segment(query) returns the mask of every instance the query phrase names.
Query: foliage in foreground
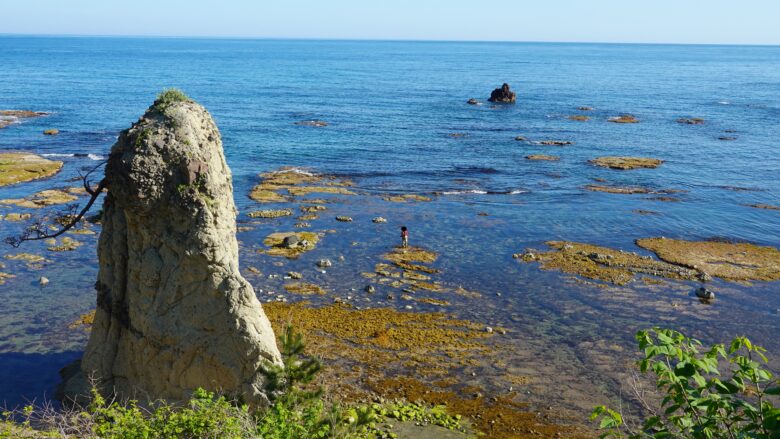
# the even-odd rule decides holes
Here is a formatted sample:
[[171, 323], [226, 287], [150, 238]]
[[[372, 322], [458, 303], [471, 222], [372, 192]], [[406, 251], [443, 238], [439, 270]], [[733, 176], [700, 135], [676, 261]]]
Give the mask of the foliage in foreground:
[[640, 397], [641, 401], [650, 415], [633, 428], [625, 422], [621, 414], [604, 406], [595, 407], [590, 420], [599, 420], [600, 438], [628, 438], [632, 439], [657, 438], [780, 438], [780, 409], [776, 408], [770, 399], [780, 394], [778, 383], [764, 366], [767, 362], [764, 348], [754, 345], [745, 337], [736, 337], [727, 347], [719, 343], [705, 349], [700, 341], [689, 338], [674, 330], [656, 328], [638, 332], [636, 336], [639, 347], [644, 353], [644, 358], [637, 363], [642, 373], [652, 372], [655, 376], [657, 389], [662, 397], [659, 407], [653, 407]]
[[450, 416], [444, 407], [427, 407], [423, 405], [403, 403], [382, 405], [374, 404], [342, 408], [337, 405], [328, 405], [323, 401], [321, 389], [306, 388], [321, 368], [320, 360], [304, 357], [304, 338], [289, 325], [280, 337], [280, 347], [285, 367], [266, 365], [263, 370], [267, 377], [267, 389], [273, 404], [262, 412], [251, 413], [248, 407], [199, 388], [186, 405], [179, 406], [160, 401], [151, 409], [143, 408], [135, 400], [124, 403], [106, 401], [96, 388], [92, 388], [92, 401], [86, 408], [71, 410], [56, 410], [50, 407], [35, 409], [31, 405], [16, 413], [6, 412], [0, 414], [0, 439], [21, 438], [106, 438], [110, 439], [249, 438], [280, 439], [333, 438], [394, 438], [388, 420], [411, 421], [440, 426], [454, 430], [463, 430], [459, 416]]

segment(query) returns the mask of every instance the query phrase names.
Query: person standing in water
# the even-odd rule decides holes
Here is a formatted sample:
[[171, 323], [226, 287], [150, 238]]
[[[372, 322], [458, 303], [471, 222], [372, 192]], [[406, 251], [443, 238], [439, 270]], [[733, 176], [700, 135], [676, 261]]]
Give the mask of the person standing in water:
[[409, 235], [408, 230], [406, 226], [402, 226], [401, 229], [401, 233], [402, 247], [407, 249], [408, 245], [408, 237]]

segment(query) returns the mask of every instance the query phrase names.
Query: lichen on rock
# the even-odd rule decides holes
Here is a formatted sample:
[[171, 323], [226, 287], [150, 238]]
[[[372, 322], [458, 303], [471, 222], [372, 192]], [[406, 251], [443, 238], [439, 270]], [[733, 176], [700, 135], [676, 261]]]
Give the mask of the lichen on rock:
[[636, 240], [637, 245], [653, 252], [661, 259], [665, 261], [694, 269], [725, 280], [738, 282], [753, 281], [771, 281], [780, 280], [780, 252], [777, 248], [746, 243], [737, 243], [706, 241], [690, 241], [662, 238], [648, 238]]
[[63, 167], [63, 162], [49, 160], [37, 155], [26, 153], [0, 153], [0, 187], [13, 184], [25, 182], [48, 177], [57, 173]]
[[84, 376], [95, 375], [104, 389], [115, 392], [121, 397], [145, 397], [153, 399], [187, 400], [194, 389], [201, 387], [234, 395], [253, 405], [267, 404], [263, 386], [265, 378], [259, 368], [266, 362], [280, 364], [281, 360], [272, 329], [251, 286], [239, 273], [234, 201], [231, 173], [225, 161], [219, 130], [206, 110], [179, 92], [165, 91], [138, 121], [121, 133], [111, 150], [105, 172], [108, 193], [105, 197], [102, 218], [103, 226], [98, 245], [99, 269], [97, 284], [97, 307], [92, 331], [81, 365]]

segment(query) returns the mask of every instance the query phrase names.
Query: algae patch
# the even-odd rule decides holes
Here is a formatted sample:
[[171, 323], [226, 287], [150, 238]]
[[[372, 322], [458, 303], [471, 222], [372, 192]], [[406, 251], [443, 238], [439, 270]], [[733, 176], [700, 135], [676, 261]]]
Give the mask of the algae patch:
[[41, 208], [52, 205], [65, 204], [78, 200], [78, 197], [68, 192], [60, 190], [44, 190], [22, 199], [0, 199], [0, 204], [13, 205], [24, 208]]
[[295, 294], [304, 295], [325, 295], [326, 291], [321, 287], [315, 284], [308, 283], [302, 282], [294, 282], [296, 283], [284, 284], [284, 289], [291, 293]]
[[[310, 251], [314, 249], [320, 238], [319, 234], [312, 232], [276, 232], [267, 236], [263, 242], [270, 249], [258, 251], [273, 256], [278, 256], [290, 258], [295, 258], [301, 254]], [[296, 244], [291, 246], [285, 246], [285, 238], [296, 237]]]

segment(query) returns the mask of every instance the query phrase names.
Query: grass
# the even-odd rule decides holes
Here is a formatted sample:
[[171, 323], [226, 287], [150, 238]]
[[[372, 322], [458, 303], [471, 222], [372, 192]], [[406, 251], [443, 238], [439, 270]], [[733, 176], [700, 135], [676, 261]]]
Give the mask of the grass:
[[176, 88], [167, 88], [158, 94], [157, 98], [154, 102], [153, 106], [158, 109], [162, 111], [164, 110], [172, 104], [178, 102], [191, 102], [192, 100], [182, 91]]

